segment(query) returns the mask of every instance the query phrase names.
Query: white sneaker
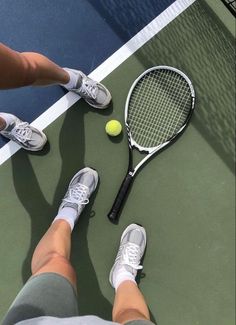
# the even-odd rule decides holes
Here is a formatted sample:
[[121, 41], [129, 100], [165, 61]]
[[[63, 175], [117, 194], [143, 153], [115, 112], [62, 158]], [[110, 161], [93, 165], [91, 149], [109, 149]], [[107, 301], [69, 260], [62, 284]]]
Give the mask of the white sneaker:
[[137, 274], [137, 271], [143, 268], [140, 264], [143, 255], [145, 250], [146, 244], [146, 232], [143, 227], [136, 224], [130, 224], [124, 231], [121, 237], [119, 249], [116, 257], [115, 262], [110, 272], [109, 280], [112, 286], [115, 287], [114, 283], [115, 278], [119, 272], [122, 267], [125, 267], [126, 271], [130, 272], [135, 278]]
[[82, 97], [89, 105], [95, 108], [102, 109], [106, 108], [109, 104], [111, 100], [111, 95], [107, 88], [102, 84], [93, 80], [87, 76], [82, 72], [81, 71], [67, 68], [64, 68], [64, 70], [68, 71], [75, 74], [77, 78], [76, 88], [67, 89], [76, 93]]
[[77, 173], [75, 174], [70, 183], [67, 191], [65, 195], [59, 208], [58, 212], [65, 207], [69, 207], [75, 209], [77, 213], [77, 217], [80, 215], [85, 206], [85, 205], [89, 203], [89, 199], [91, 195], [95, 190], [97, 186], [98, 182], [98, 172], [93, 169], [87, 167], [82, 169]]
[[46, 143], [47, 142], [47, 138], [45, 134], [41, 131], [33, 127], [26, 122], [24, 122], [17, 117], [11, 114], [4, 113], [4, 116], [8, 115], [8, 116], [12, 121], [4, 130], [0, 131], [0, 134], [9, 139], [15, 142], [21, 146], [23, 148], [30, 151], [38, 151], [42, 149]]

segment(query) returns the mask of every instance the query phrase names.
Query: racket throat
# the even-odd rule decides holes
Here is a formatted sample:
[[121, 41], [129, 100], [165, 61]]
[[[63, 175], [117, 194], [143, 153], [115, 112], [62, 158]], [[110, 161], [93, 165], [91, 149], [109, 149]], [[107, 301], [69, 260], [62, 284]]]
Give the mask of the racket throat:
[[132, 177], [135, 175], [135, 170], [131, 170], [133, 171], [128, 171], [127, 174], [128, 175]]

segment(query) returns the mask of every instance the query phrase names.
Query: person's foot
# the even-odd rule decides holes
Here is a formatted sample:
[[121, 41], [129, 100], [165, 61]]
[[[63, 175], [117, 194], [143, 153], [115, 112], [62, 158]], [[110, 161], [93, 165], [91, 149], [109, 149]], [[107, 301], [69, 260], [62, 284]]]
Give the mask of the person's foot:
[[146, 232], [143, 227], [136, 224], [130, 224], [124, 231], [121, 237], [119, 249], [116, 257], [115, 262], [110, 272], [109, 280], [112, 286], [117, 289], [119, 285], [122, 282], [126, 280], [130, 280], [135, 282], [135, 278], [138, 270], [144, 268], [140, 264], [143, 255], [145, 250], [146, 244]]
[[5, 121], [6, 119], [6, 125], [5, 129], [1, 130], [0, 134], [9, 139], [15, 142], [23, 148], [30, 151], [38, 151], [42, 149], [46, 143], [47, 142], [47, 138], [45, 134], [41, 131], [31, 126], [28, 122], [24, 122], [14, 115], [13, 114], [3, 113], [5, 114], [0, 114], [0, 118], [1, 116]]
[[74, 225], [85, 206], [85, 205], [89, 203], [89, 199], [91, 195], [95, 190], [97, 186], [98, 182], [98, 175], [97, 171], [89, 167], [85, 167], [75, 174], [70, 183], [67, 191], [65, 195], [59, 208], [58, 213], [56, 219], [66, 219], [70, 224], [73, 230]]
[[111, 95], [107, 88], [102, 84], [93, 80], [87, 76], [82, 72], [81, 71], [67, 68], [63, 68], [70, 74], [68, 75], [73, 75], [76, 81], [75, 86], [71, 88], [69, 88], [64, 85], [61, 85], [64, 87], [68, 90], [76, 93], [82, 97], [89, 105], [95, 108], [102, 109], [106, 108], [109, 104], [111, 100]]

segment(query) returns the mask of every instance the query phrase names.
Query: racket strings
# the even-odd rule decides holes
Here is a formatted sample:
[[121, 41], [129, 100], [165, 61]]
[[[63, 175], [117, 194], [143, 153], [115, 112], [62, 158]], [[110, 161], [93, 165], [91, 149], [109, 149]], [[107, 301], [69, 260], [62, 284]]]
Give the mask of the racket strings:
[[[134, 124], [134, 131], [138, 129], [139, 127], [143, 127], [143, 119], [141, 114], [139, 113], [141, 112], [139, 108], [143, 105], [142, 101], [145, 101], [146, 104], [150, 109], [146, 111], [146, 119], [149, 119], [149, 127], [155, 129], [156, 127], [156, 122], [153, 118], [153, 112], [155, 108], [154, 104], [158, 103], [160, 107], [163, 107], [163, 102], [158, 101], [158, 92], [152, 93], [152, 88], [155, 87], [155, 79], [150, 76], [149, 81], [150, 85], [146, 85], [148, 84], [143, 82], [141, 84], [142, 89], [136, 88], [137, 94], [134, 92], [133, 98], [131, 99], [131, 105], [137, 109], [130, 112], [131, 121], [136, 114], [136, 118], [137, 124]], [[163, 117], [163, 113], [165, 113], [165, 110], [159, 111], [159, 115], [162, 119]], [[163, 128], [163, 125], [159, 125], [159, 127]], [[153, 95], [151, 97], [150, 94], [152, 94]], [[132, 99], [133, 99], [135, 100], [133, 102]]]
[[[188, 102], [190, 99], [190, 106], [191, 104], [191, 99], [189, 95], [189, 87], [187, 83], [178, 75], [176, 74], [169, 84], [169, 87], [168, 92], [174, 97], [174, 101], [170, 104], [172, 104], [171, 109], [172, 113], [170, 122], [166, 127], [165, 131], [162, 135], [161, 142], [162, 142], [173, 134], [176, 133], [179, 129], [184, 123], [189, 112], [189, 107]], [[177, 90], [176, 86], [176, 83], [178, 83], [179, 87]]]
[[155, 147], [171, 138], [181, 127], [185, 122], [189, 113], [192, 101], [190, 88], [186, 80], [179, 74], [170, 70], [155, 70], [143, 76], [136, 85], [130, 97], [128, 113], [128, 121], [133, 139], [140, 145], [144, 147]]

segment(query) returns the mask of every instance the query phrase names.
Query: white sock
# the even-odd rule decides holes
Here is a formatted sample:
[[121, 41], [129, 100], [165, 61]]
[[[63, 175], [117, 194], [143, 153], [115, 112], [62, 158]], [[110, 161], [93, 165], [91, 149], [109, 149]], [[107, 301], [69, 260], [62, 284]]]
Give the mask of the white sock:
[[67, 84], [63, 84], [62, 86], [69, 90], [72, 89], [74, 89], [76, 86], [78, 78], [77, 74], [71, 70], [66, 68], [62, 68], [69, 74], [70, 79], [68, 83]]
[[71, 228], [71, 232], [73, 230], [75, 223], [76, 222], [78, 218], [78, 214], [76, 210], [74, 208], [68, 207], [64, 207], [59, 211], [57, 215], [53, 221], [54, 223], [57, 220], [62, 219], [68, 222]]
[[136, 276], [127, 270], [125, 266], [124, 265], [118, 268], [118, 269], [114, 271], [113, 278], [113, 283], [116, 291], [121, 283], [128, 280], [134, 282], [136, 284], [135, 278]]
[[6, 129], [9, 125], [10, 124], [14, 122], [15, 121], [15, 117], [14, 115], [2, 112], [0, 112], [0, 117], [2, 117], [6, 123], [6, 127], [5, 127]]

